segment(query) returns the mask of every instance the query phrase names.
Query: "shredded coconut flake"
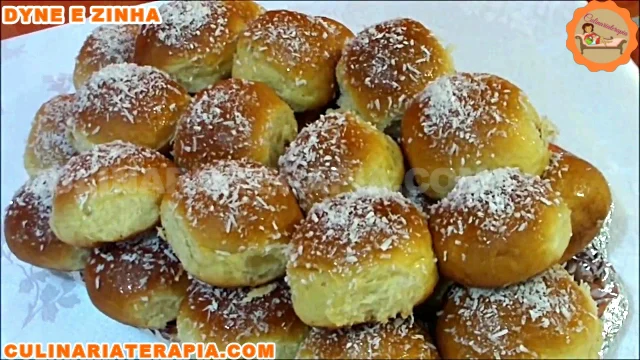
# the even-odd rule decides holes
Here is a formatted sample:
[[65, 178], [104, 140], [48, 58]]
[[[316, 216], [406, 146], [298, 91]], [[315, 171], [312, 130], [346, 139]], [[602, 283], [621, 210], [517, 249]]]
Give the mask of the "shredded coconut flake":
[[437, 217], [432, 221], [433, 231], [441, 232], [445, 238], [452, 234], [464, 234], [469, 224], [479, 227], [478, 238], [488, 244], [495, 238], [506, 238], [510, 233], [522, 231], [535, 221], [539, 206], [557, 206], [554, 195], [549, 182], [536, 176], [525, 174], [514, 168], [503, 168], [495, 170], [486, 170], [474, 175], [459, 178], [453, 190], [443, 199], [431, 207], [431, 214], [450, 214], [446, 217]]
[[108, 64], [127, 63], [133, 60], [136, 38], [140, 28], [136, 25], [121, 25], [105, 24], [94, 29], [85, 43], [85, 54], [90, 54], [86, 61], [90, 64], [100, 64], [104, 65]]
[[[143, 30], [143, 34], [153, 33], [162, 44], [178, 49], [189, 49], [197, 52], [220, 53], [224, 48], [226, 42], [220, 41], [223, 36], [229, 35], [229, 9], [223, 1], [173, 1], [162, 5], [159, 10], [163, 23], [147, 25]], [[197, 43], [191, 40], [204, 33], [210, 36], [199, 38], [201, 43]]]
[[251, 296], [255, 289], [249, 288], [220, 288], [211, 286], [198, 280], [194, 280], [188, 290], [187, 301], [190, 308], [194, 311], [203, 311], [207, 315], [198, 317], [205, 320], [194, 324], [198, 332], [202, 332], [205, 338], [209, 337], [226, 343], [239, 341], [246, 338], [256, 338], [266, 336], [275, 331], [279, 333], [288, 329], [293, 330], [299, 321], [293, 311], [289, 290], [283, 281], [280, 281], [261, 287], [270, 291], [258, 296]]
[[337, 36], [341, 32], [332, 24], [328, 23], [319, 17], [315, 17], [288, 10], [277, 10], [267, 12], [251, 23], [242, 36], [254, 43], [256, 48], [263, 48], [268, 51], [267, 59], [279, 63], [284, 64], [292, 68], [298, 68], [308, 66], [317, 67], [319, 60], [330, 59], [335, 52], [330, 41], [319, 41], [320, 38], [325, 39], [329, 36]]
[[41, 165], [46, 166], [51, 166], [62, 165], [77, 153], [69, 141], [69, 133], [68, 124], [71, 120], [73, 115], [72, 111], [74, 102], [74, 95], [62, 95], [54, 98], [43, 105], [36, 116], [33, 126], [32, 133], [34, 137], [28, 146]]
[[563, 174], [569, 171], [569, 165], [566, 163], [564, 161], [565, 152], [560, 150], [551, 152], [550, 161], [542, 176], [543, 178], [548, 179], [553, 183], [557, 181], [563, 177]]
[[506, 133], [496, 127], [500, 124], [512, 122], [503, 104], [508, 101], [513, 94], [511, 89], [503, 89], [494, 81], [489, 81], [497, 78], [487, 74], [476, 74], [460, 73], [454, 75], [440, 77], [426, 87], [418, 97], [420, 112], [420, 119], [424, 133], [418, 133], [420, 137], [428, 136], [432, 141], [430, 146], [442, 155], [451, 158], [456, 155], [479, 152], [495, 137], [507, 137]]
[[233, 159], [260, 140], [252, 140], [253, 127], [256, 121], [252, 108], [260, 105], [258, 94], [253, 82], [236, 79], [231, 79], [209, 88], [201, 92], [182, 117], [177, 127], [175, 139], [176, 148], [176, 157], [180, 158], [181, 153], [197, 153], [196, 158], [190, 160], [198, 163], [206, 159]]
[[[215, 162], [210, 166], [186, 174], [179, 179], [178, 190], [174, 194], [174, 200], [183, 202], [186, 210], [186, 218], [195, 227], [199, 226], [199, 219], [210, 217], [222, 217], [226, 233], [238, 232], [244, 237], [247, 232], [247, 227], [253, 227], [258, 219], [257, 215], [253, 217], [246, 214], [271, 213], [277, 212], [283, 209], [281, 205], [275, 203], [273, 199], [278, 196], [291, 196], [289, 188], [284, 180], [280, 177], [275, 169], [271, 169], [249, 160], [222, 160]], [[287, 235], [286, 230], [271, 227], [263, 230], [276, 238], [283, 235]]]
[[[60, 168], [54, 167], [40, 172], [34, 177], [27, 181], [15, 194], [6, 211], [6, 216], [12, 216], [25, 211], [35, 215], [35, 218], [28, 218], [22, 222], [23, 232], [23, 236], [18, 237], [18, 241], [37, 241], [41, 251], [45, 249], [55, 237], [52, 232], [49, 225], [49, 221], [52, 209], [53, 196], [55, 188], [61, 173]], [[29, 235], [34, 234], [35, 238]]]
[[359, 131], [376, 131], [371, 125], [356, 119], [355, 115], [348, 113], [333, 113], [319, 117], [320, 119], [303, 128], [299, 134], [279, 160], [280, 171], [287, 179], [303, 208], [309, 208], [315, 200], [327, 197], [337, 188], [348, 185], [353, 182], [353, 177], [361, 161], [353, 157], [353, 153], [366, 146], [361, 136], [356, 136], [352, 133]]
[[347, 358], [360, 359], [366, 359], [389, 358], [397, 355], [398, 346], [405, 344], [405, 353], [410, 354], [412, 358], [428, 359], [434, 357], [437, 353], [435, 346], [430, 343], [425, 331], [411, 317], [407, 319], [395, 318], [384, 324], [369, 324], [357, 325], [350, 328], [335, 330], [319, 328], [312, 328], [309, 334], [302, 344], [299, 352], [308, 353], [315, 358], [335, 358], [339, 355]]
[[[167, 97], [170, 93], [183, 94], [184, 90], [177, 87], [167, 74], [153, 67], [128, 63], [124, 64], [113, 64], [106, 66], [92, 75], [85, 85], [77, 91], [74, 113], [82, 113], [83, 117], [98, 118], [102, 121], [110, 121], [110, 118], [116, 118], [133, 124], [143, 122], [152, 122], [152, 118], [157, 112], [157, 99]], [[97, 130], [83, 123], [79, 125], [81, 130], [90, 135]], [[162, 104], [163, 107], [169, 104]]]
[[345, 76], [352, 86], [359, 91], [374, 92], [376, 95], [366, 107], [373, 112], [398, 116], [405, 110], [411, 99], [439, 74], [441, 65], [441, 59], [433, 59], [431, 54], [435, 51], [432, 47], [437, 41], [423, 25], [411, 19], [392, 19], [367, 28], [362, 31], [344, 47], [342, 60], [345, 65]]
[[364, 188], [353, 192], [342, 194], [314, 205], [307, 216], [294, 235], [290, 246], [298, 251], [290, 252], [290, 261], [293, 267], [303, 263], [312, 264], [314, 259], [331, 260], [335, 271], [339, 273], [348, 272], [392, 250], [400, 248], [410, 252], [409, 240], [413, 231], [409, 223], [424, 221], [420, 213], [411, 202], [399, 193], [373, 188]]
[[102, 273], [102, 287], [108, 287], [117, 289], [119, 293], [128, 294], [146, 290], [150, 282], [169, 285], [184, 278], [185, 274], [181, 265], [168, 243], [161, 239], [157, 233], [147, 233], [128, 241], [108, 244], [94, 249], [89, 261], [90, 266], [96, 268], [95, 273]]
[[[531, 325], [539, 327], [541, 331], [547, 333], [552, 337], [564, 337], [576, 330], [571, 321], [576, 313], [587, 311], [576, 307], [579, 295], [570, 275], [561, 266], [555, 266], [545, 272], [525, 282], [499, 289], [487, 289], [455, 287], [449, 294], [450, 299], [454, 302], [458, 309], [456, 314], [445, 314], [447, 320], [453, 321], [445, 331], [452, 336], [455, 341], [471, 348], [477, 355], [494, 354], [504, 357], [514, 356], [529, 352], [526, 346], [526, 339], [521, 336], [520, 326]], [[455, 329], [461, 327], [467, 329], [458, 333]]]
[[[168, 165], [168, 161], [160, 154], [152, 150], [136, 146], [132, 144], [120, 141], [115, 141], [109, 143], [97, 145], [92, 149], [86, 152], [80, 154], [70, 159], [68, 163], [62, 168], [62, 173], [60, 177], [59, 184], [66, 187], [80, 181], [93, 188], [104, 179], [110, 179], [118, 176], [120, 180], [124, 180], [130, 175], [138, 175], [145, 174], [150, 167], [150, 161], [154, 166], [165, 167]], [[62, 192], [69, 190], [67, 189], [57, 189]]]

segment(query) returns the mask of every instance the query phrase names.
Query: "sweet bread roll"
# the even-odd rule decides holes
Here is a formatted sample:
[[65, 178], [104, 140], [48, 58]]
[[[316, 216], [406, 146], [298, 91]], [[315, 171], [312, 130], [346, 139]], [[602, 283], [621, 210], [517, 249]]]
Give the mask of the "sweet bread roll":
[[249, 160], [221, 160], [201, 168], [193, 170], [179, 178], [176, 188], [165, 196], [161, 209], [161, 217], [167, 239], [188, 272], [195, 277], [207, 283], [221, 287], [258, 286], [284, 275], [286, 260], [285, 252], [295, 225], [301, 220], [302, 214], [289, 187], [275, 170]]
[[359, 119], [355, 114], [332, 112], [305, 127], [279, 160], [280, 171], [287, 179], [304, 211], [309, 211], [312, 205], [332, 196], [363, 187], [378, 187], [399, 191], [404, 177], [404, 167], [402, 154], [397, 144], [390, 138], [367, 123]]
[[597, 359], [603, 341], [601, 323], [597, 316], [597, 309], [586, 284], [578, 285], [564, 269], [557, 265], [526, 282], [499, 289], [491, 290], [457, 287], [451, 293], [437, 324], [436, 335], [438, 347], [443, 358], [452, 359], [474, 358], [483, 359], [507, 358], [524, 359]]
[[109, 244], [94, 249], [84, 271], [84, 277], [89, 297], [96, 308], [108, 316], [120, 322], [136, 327], [158, 329], [164, 328], [168, 322], [176, 319], [182, 301], [185, 296], [189, 281], [187, 275], [167, 243], [160, 238], [155, 230], [128, 241]]
[[165, 71], [173, 76], [191, 93], [197, 92], [218, 81], [230, 76], [238, 35], [244, 31], [248, 24], [264, 11], [262, 7], [252, 1], [173, 1], [162, 5], [159, 10], [163, 23], [144, 25], [136, 43], [134, 59], [137, 64], [149, 65]]
[[40, 107], [36, 114], [31, 127], [24, 156], [24, 165], [27, 172], [30, 176], [34, 176], [38, 172], [53, 167], [58, 167], [64, 165], [72, 156], [76, 155], [76, 151], [69, 141], [69, 131], [67, 123], [71, 120], [74, 100], [74, 94], [57, 95], [45, 103]]
[[447, 196], [431, 208], [429, 223], [441, 275], [465, 286], [478, 287], [497, 287], [523, 281], [543, 271], [558, 262], [567, 247], [571, 233], [570, 210], [560, 196], [552, 190], [549, 182], [536, 176], [524, 174], [513, 167], [494, 170], [486, 170], [468, 177], [462, 177]]
[[426, 330], [411, 318], [405, 320], [398, 318], [383, 324], [379, 323], [358, 325], [354, 327], [336, 330], [317, 328], [313, 328], [303, 342], [295, 358], [300, 359], [440, 359], [438, 352]]
[[280, 359], [293, 359], [300, 344], [308, 331], [307, 327], [297, 318], [292, 308], [289, 290], [283, 281], [278, 281], [256, 288], [241, 288], [227, 289], [213, 287], [195, 279], [188, 290], [188, 294], [181, 306], [177, 321], [178, 337], [181, 342], [206, 343], [215, 343], [219, 349], [223, 349], [231, 343], [272, 342], [276, 345], [275, 358]]
[[133, 62], [133, 58], [136, 40], [136, 38], [140, 30], [140, 25], [103, 24], [94, 29], [84, 42], [76, 58], [75, 67], [73, 77], [73, 82], [76, 89], [80, 89], [92, 75], [104, 67], [111, 64], [128, 63]]
[[73, 157], [63, 168], [54, 193], [51, 226], [56, 236], [62, 241], [75, 246], [89, 247], [99, 242], [111, 242], [120, 241], [153, 227], [159, 219], [160, 203], [163, 195], [172, 188], [179, 173], [173, 163], [155, 151], [119, 141], [98, 145], [91, 150]]
[[74, 146], [78, 151], [86, 151], [96, 145], [118, 140], [157, 150], [165, 150], [174, 133], [177, 121], [190, 102], [190, 98], [184, 89], [166, 74], [152, 67], [132, 64], [114, 64], [105, 67], [93, 74], [86, 84], [79, 89], [76, 95], [72, 125], [71, 139]]
[[285, 147], [297, 136], [297, 123], [292, 110], [265, 84], [235, 79], [229, 79], [221, 82], [198, 93], [190, 107], [186, 110], [178, 124], [174, 139], [173, 155], [178, 166], [189, 169], [207, 164], [219, 159], [234, 159], [249, 158], [268, 166], [276, 167], [279, 156], [283, 153]]
[[28, 181], [17, 191], [7, 209], [4, 220], [4, 233], [8, 247], [17, 258], [27, 263], [40, 267], [56, 270], [71, 271], [83, 269], [90, 250], [72, 246], [62, 242], [53, 234], [49, 225], [51, 214], [53, 193], [60, 174], [60, 169], [56, 167], [44, 170]]
[[411, 315], [414, 306], [427, 298], [432, 292], [438, 280], [436, 261], [431, 245], [431, 237], [423, 213], [399, 193], [381, 189], [370, 188], [339, 195], [314, 206], [295, 232], [291, 242], [291, 252], [287, 270], [287, 279], [292, 291], [294, 309], [303, 322], [311, 326], [334, 328], [367, 322], [384, 322], [400, 313], [404, 317]]
[[273, 88], [281, 98], [285, 100], [294, 111], [299, 112], [321, 108], [333, 101], [336, 92], [335, 79], [335, 68], [346, 40], [353, 36], [352, 32], [342, 24], [329, 18], [310, 16], [298, 12], [286, 10], [274, 10], [265, 12], [249, 25], [245, 32], [240, 35], [232, 69], [232, 77], [263, 82]]
[[518, 168], [525, 173], [540, 175], [548, 164], [550, 155], [546, 138], [549, 125], [542, 120], [523, 92], [509, 81], [494, 75], [461, 73], [442, 77], [432, 83], [419, 95], [408, 109], [402, 121], [402, 146], [409, 162], [416, 171], [416, 178], [428, 195], [438, 199], [443, 197], [454, 187], [456, 177], [475, 174], [483, 170], [510, 167]]
[[590, 163], [555, 145], [551, 144], [549, 147], [552, 152], [550, 164], [541, 177], [550, 181], [553, 189], [559, 193], [571, 211], [571, 220], [572, 234], [569, 244], [559, 263], [564, 263], [583, 250], [599, 232], [604, 221], [611, 210], [612, 198], [609, 186], [602, 173]]
[[403, 18], [383, 22], [363, 30], [346, 44], [336, 70], [337, 79], [341, 93], [338, 103], [343, 109], [355, 111], [365, 120], [373, 124], [381, 130], [400, 120], [414, 96], [437, 77], [454, 72], [453, 59], [430, 30], [415, 20]]

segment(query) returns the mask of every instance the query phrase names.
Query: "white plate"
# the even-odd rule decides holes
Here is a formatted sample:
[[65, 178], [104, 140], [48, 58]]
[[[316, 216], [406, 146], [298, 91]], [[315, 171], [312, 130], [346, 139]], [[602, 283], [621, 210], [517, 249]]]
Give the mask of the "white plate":
[[[639, 81], [638, 69], [632, 62], [612, 72], [593, 73], [573, 61], [572, 55], [565, 47], [566, 35], [565, 26], [576, 8], [583, 6], [584, 2], [306, 2], [263, 2], [267, 9], [283, 8], [332, 17], [346, 24], [355, 32], [368, 25], [395, 17], [411, 17], [422, 22], [446, 43], [454, 46], [454, 58], [458, 70], [487, 72], [506, 77], [525, 90], [538, 110], [553, 120], [561, 131], [558, 144], [590, 161], [602, 171], [610, 182], [617, 207], [614, 218], [611, 260], [622, 276], [631, 299], [631, 309], [620, 344], [609, 356], [634, 359], [638, 353], [638, 207]], [[15, 191], [27, 177], [22, 165], [22, 156], [31, 120], [39, 106], [55, 94], [73, 90], [71, 79], [75, 57], [85, 37], [94, 26], [86, 24], [60, 27], [8, 40], [2, 42], [1, 84], [2, 130], [2, 208], [6, 207]], [[112, 321], [93, 309], [83, 288], [70, 280], [64, 280], [10, 258], [3, 238], [1, 269], [2, 302], [1, 345], [8, 342], [115, 341], [151, 341], [147, 334]]]

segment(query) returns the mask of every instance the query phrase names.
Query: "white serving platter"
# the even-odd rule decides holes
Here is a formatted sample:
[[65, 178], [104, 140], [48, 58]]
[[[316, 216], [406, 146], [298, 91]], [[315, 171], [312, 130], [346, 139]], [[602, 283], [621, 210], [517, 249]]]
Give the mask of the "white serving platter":
[[[376, 2], [269, 1], [262, 4], [268, 9], [283, 8], [336, 18], [356, 32], [371, 24], [397, 17], [411, 17], [424, 23], [446, 44], [452, 46], [457, 69], [461, 71], [488, 72], [505, 77], [524, 89], [539, 112], [553, 120], [560, 130], [558, 144], [589, 161], [601, 170], [610, 182], [616, 207], [613, 219], [610, 259], [621, 276], [630, 298], [630, 313], [619, 340], [608, 357], [633, 358], [638, 357], [638, 298], [639, 132], [639, 68], [631, 62], [612, 72], [593, 73], [575, 63], [565, 44], [567, 36], [565, 28], [576, 9], [586, 2], [407, 2], [398, 1]], [[94, 24], [63, 26], [2, 41], [1, 80], [1, 204], [4, 209], [19, 186], [28, 178], [21, 160], [33, 115], [41, 104], [56, 94], [74, 91], [71, 80], [75, 56]], [[7, 248], [3, 236], [1, 266], [1, 345], [11, 342], [94, 342], [154, 341], [148, 333], [117, 323], [98, 312], [90, 303], [82, 284], [30, 266], [14, 258]]]

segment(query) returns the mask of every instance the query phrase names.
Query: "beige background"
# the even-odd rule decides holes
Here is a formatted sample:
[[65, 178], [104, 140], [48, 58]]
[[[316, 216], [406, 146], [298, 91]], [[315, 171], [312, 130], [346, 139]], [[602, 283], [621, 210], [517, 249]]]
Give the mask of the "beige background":
[[[629, 30], [625, 22], [619, 15], [612, 11], [604, 9], [600, 9], [589, 12], [593, 15], [593, 19], [597, 19], [599, 23], [611, 24], [615, 26], [619, 29], [627, 32], [627, 36], [622, 34], [618, 35], [615, 32], [598, 25], [594, 24], [594, 32], [604, 38], [623, 38], [629, 41]], [[583, 55], [590, 61], [601, 63], [607, 63], [615, 60], [621, 56], [620, 51], [615, 48], [611, 49], [597, 49], [593, 50], [589, 49], [585, 49]], [[585, 22], [583, 17], [578, 23], [575, 34], [583, 34], [582, 26]], [[580, 47], [580, 40], [576, 39], [576, 43], [579, 49]], [[623, 50], [626, 50], [628, 43], [623, 44]]]

